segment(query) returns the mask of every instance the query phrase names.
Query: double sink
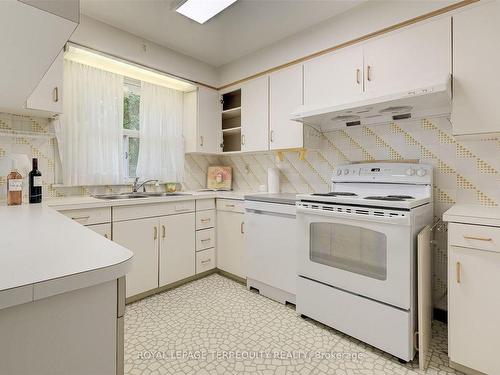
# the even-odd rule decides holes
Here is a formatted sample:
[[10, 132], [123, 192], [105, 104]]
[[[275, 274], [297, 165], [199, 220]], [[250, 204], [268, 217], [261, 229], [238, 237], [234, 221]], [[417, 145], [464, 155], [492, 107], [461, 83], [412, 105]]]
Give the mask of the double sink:
[[123, 199], [149, 198], [154, 197], [167, 197], [178, 196], [193, 195], [189, 193], [182, 193], [176, 192], [172, 193], [164, 192], [133, 192], [131, 193], [110, 194], [102, 195], [96, 195], [93, 197], [100, 199], [108, 200]]

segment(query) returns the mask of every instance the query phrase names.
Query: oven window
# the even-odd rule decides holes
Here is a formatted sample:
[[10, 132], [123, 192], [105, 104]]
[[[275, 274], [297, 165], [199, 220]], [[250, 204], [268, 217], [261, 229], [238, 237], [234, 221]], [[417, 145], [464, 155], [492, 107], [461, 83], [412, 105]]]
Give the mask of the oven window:
[[310, 223], [310, 261], [380, 280], [386, 280], [387, 276], [387, 240], [385, 234], [357, 226], [333, 223]]

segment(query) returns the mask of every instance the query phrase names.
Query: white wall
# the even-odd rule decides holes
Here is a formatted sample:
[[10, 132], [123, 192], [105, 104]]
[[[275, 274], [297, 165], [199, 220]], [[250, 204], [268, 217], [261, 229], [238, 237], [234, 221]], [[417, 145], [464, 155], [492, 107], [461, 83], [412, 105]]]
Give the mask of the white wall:
[[227, 64], [219, 67], [220, 84], [224, 85], [274, 67], [308, 55], [407, 20], [446, 6], [457, 1], [444, 1], [440, 0], [428, 1], [399, 1], [371, 1], [321, 23], [305, 31], [300, 32], [272, 45]]
[[81, 16], [80, 24], [69, 41], [103, 52], [174, 75], [183, 78], [213, 86], [218, 86], [218, 73], [216, 69], [210, 65], [136, 36], [86, 16]]

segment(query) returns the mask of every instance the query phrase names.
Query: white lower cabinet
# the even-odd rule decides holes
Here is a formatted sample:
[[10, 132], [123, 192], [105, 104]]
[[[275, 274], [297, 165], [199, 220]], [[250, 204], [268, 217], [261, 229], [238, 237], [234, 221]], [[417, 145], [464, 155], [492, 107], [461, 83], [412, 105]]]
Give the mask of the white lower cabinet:
[[89, 225], [86, 227], [108, 239], [112, 240], [111, 229], [111, 223], [108, 223], [104, 224]]
[[159, 222], [159, 218], [145, 218], [143, 219], [132, 220], [117, 222], [113, 222], [114, 241], [127, 248], [134, 253], [131, 271], [126, 275], [126, 298], [158, 287], [158, 270]]
[[163, 286], [183, 279], [195, 275], [195, 212], [182, 214], [163, 217], [159, 219], [161, 237], [159, 259], [159, 287]]
[[[500, 331], [500, 301], [496, 289], [500, 283], [500, 252], [454, 246], [450, 246], [448, 258], [449, 265], [448, 280], [449, 295], [448, 312], [449, 358], [454, 363], [487, 374], [500, 374], [500, 362], [498, 358], [498, 338]], [[479, 244], [493, 241], [484, 241], [480, 237], [475, 241]], [[483, 239], [492, 237], [491, 234]], [[454, 234], [451, 230], [450, 236]]]
[[223, 211], [217, 211], [217, 268], [242, 278], [246, 278], [246, 274], [244, 264], [244, 214], [239, 212]]

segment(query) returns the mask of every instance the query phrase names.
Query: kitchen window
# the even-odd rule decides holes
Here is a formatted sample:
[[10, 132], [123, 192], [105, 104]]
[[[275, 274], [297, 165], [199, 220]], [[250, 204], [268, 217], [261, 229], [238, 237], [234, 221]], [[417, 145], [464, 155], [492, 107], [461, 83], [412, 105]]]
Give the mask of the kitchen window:
[[140, 141], [139, 137], [140, 123], [140, 110], [141, 88], [141, 82], [127, 77], [124, 77], [124, 91], [123, 106], [124, 110], [123, 121], [123, 134], [124, 165], [125, 177], [131, 179], [137, 177], [137, 173], [136, 172], [139, 153]]

